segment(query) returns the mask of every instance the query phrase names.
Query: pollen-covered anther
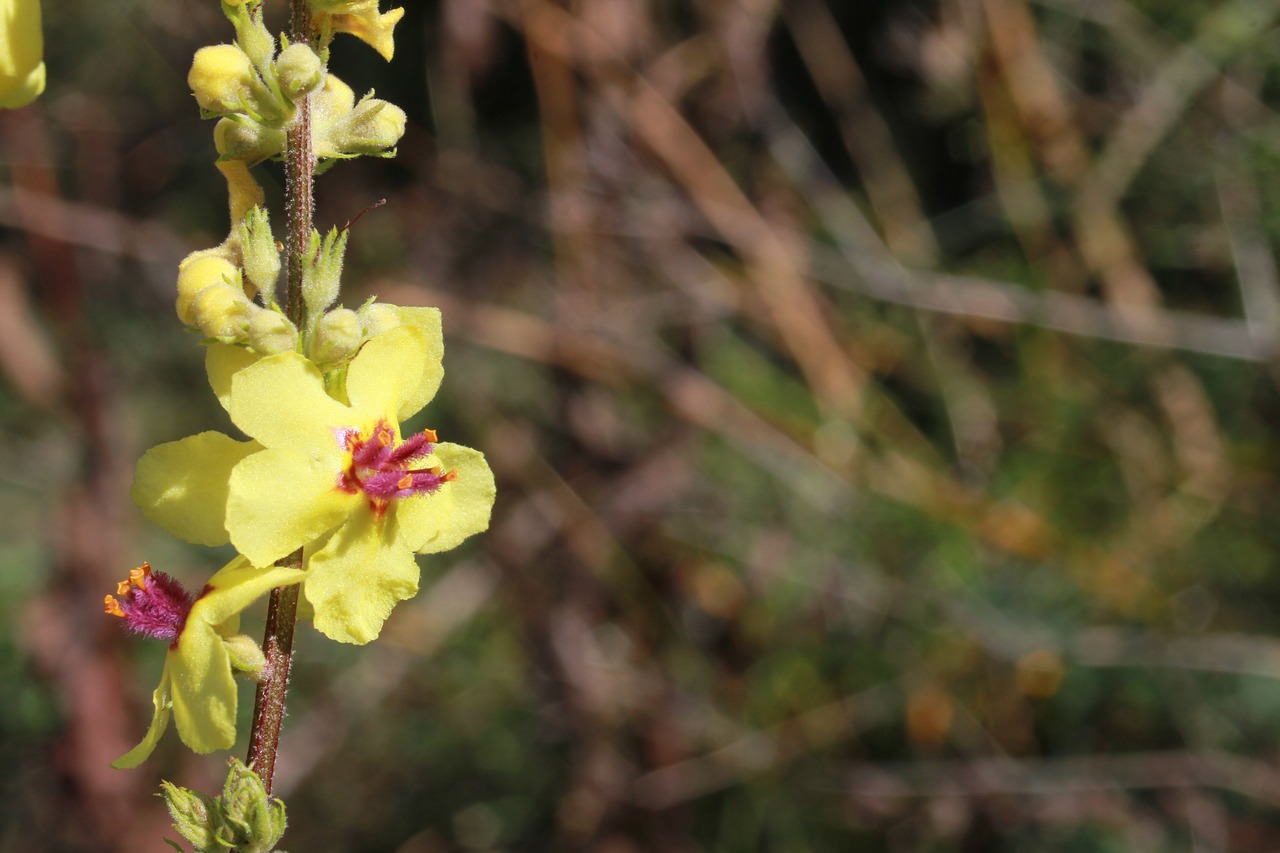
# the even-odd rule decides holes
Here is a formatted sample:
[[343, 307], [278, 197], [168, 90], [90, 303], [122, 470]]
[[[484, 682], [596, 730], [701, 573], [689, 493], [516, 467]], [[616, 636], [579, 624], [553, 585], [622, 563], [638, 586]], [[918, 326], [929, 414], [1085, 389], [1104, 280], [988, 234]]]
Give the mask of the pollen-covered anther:
[[394, 430], [385, 422], [380, 421], [368, 434], [346, 433], [343, 438], [344, 447], [350, 451], [350, 462], [340, 478], [339, 487], [349, 493], [363, 492], [379, 512], [385, 510], [389, 501], [435, 492], [442, 484], [456, 479], [456, 474], [443, 475], [440, 467], [413, 468], [414, 463], [431, 455], [438, 434], [431, 429], [413, 434], [397, 445]]
[[124, 619], [126, 630], [174, 643], [181, 633], [195, 600], [175, 579], [161, 572], [153, 572], [147, 563], [130, 572], [128, 579], [117, 584], [117, 596], [107, 595], [104, 599], [104, 613]]

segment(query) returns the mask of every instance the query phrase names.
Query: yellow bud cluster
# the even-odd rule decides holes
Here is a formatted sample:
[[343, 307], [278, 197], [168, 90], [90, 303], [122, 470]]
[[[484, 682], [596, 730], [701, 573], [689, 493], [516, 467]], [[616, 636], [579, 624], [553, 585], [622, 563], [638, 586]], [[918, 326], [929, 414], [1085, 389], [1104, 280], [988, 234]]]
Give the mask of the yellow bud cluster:
[[308, 321], [299, 328], [279, 311], [275, 289], [280, 270], [279, 251], [262, 206], [265, 194], [250, 170], [257, 163], [282, 155], [301, 100], [310, 98], [313, 151], [318, 161], [366, 156], [389, 156], [406, 130], [405, 111], [369, 93], [359, 100], [349, 86], [326, 70], [329, 44], [336, 33], [345, 32], [363, 40], [389, 60], [394, 52], [393, 30], [405, 13], [401, 8], [380, 12], [378, 0], [309, 0], [318, 46], [274, 37], [266, 28], [258, 0], [224, 0], [222, 7], [236, 31], [235, 43], [206, 46], [195, 52], [188, 76], [189, 86], [205, 117], [219, 117], [214, 133], [219, 169], [227, 180], [231, 223], [230, 235], [217, 247], [190, 255], [178, 269], [176, 312], [183, 323], [221, 341], [245, 345], [265, 354], [299, 349], [331, 365], [349, 359], [370, 335], [395, 328], [399, 318], [385, 306], [363, 306], [359, 312], [331, 307], [336, 300], [346, 233], [336, 231], [320, 243], [303, 273], [303, 293]]
[[290, 321], [277, 311], [261, 307], [251, 300], [252, 291], [238, 259], [226, 245], [215, 248], [194, 252], [180, 264], [177, 282], [176, 312], [183, 323], [201, 331], [205, 336], [229, 343], [248, 344], [260, 352], [269, 354], [295, 349], [299, 337], [297, 330]]

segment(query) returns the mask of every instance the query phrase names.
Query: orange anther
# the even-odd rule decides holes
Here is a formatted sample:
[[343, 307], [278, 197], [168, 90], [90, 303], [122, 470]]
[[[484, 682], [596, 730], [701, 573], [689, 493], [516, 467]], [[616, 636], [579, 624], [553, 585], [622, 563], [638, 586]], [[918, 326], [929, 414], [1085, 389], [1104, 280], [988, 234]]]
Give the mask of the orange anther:
[[407, 489], [411, 487], [413, 483], [413, 479], [411, 474], [406, 473], [401, 479], [397, 481], [397, 488], [402, 489]]
[[423, 429], [422, 434], [428, 442], [435, 443], [439, 440], [436, 431], [429, 429]]
[[456, 470], [452, 470], [442, 476], [441, 481], [442, 483], [452, 482], [456, 480], [458, 476]]
[[118, 582], [117, 587], [117, 594], [121, 596], [128, 595], [131, 589], [131, 582], [127, 580], [125, 581]]
[[125, 615], [118, 602], [113, 596], [108, 595], [104, 597], [104, 613], [124, 619]]
[[129, 575], [129, 579], [131, 583], [141, 589], [145, 588], [144, 581], [150, 570], [148, 565], [144, 564], [144, 566], [132, 570]]

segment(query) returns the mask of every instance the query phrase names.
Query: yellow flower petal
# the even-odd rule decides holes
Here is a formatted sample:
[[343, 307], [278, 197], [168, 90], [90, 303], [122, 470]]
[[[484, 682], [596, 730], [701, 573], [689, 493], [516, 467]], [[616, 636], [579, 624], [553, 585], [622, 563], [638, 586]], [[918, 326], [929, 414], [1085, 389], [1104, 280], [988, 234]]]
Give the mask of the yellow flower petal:
[[456, 444], [442, 443], [435, 446], [434, 452], [426, 464], [439, 466], [446, 471], [456, 471], [456, 479], [441, 486], [437, 493], [404, 499], [395, 511], [403, 541], [418, 553], [436, 553], [454, 548], [468, 537], [487, 529], [496, 493], [493, 475], [483, 455], [478, 451]]
[[337, 531], [324, 548], [310, 558], [302, 592], [314, 609], [314, 626], [318, 631], [339, 642], [363, 644], [375, 639], [395, 604], [417, 594], [419, 569], [411, 551], [385, 529], [389, 515], [378, 521], [368, 509], [362, 509]]
[[162, 674], [160, 683], [153, 694], [154, 715], [147, 732], [140, 743], [124, 755], [112, 762], [110, 766], [116, 769], [131, 769], [138, 766], [149, 757], [167, 728], [170, 717], [170, 683], [167, 665]]
[[426, 348], [423, 370], [417, 387], [402, 398], [399, 413], [399, 420], [404, 421], [419, 411], [434, 398], [444, 378], [442, 321], [440, 309], [430, 307], [399, 307], [399, 314], [403, 323], [416, 327], [422, 331]]
[[220, 433], [210, 431], [152, 448], [138, 461], [131, 496], [147, 517], [182, 539], [197, 544], [217, 547], [229, 541], [225, 523], [225, 511], [228, 495], [228, 482], [233, 468], [247, 456], [262, 448], [255, 442], [240, 442]]
[[248, 211], [257, 206], [263, 205], [265, 201], [264, 191], [250, 172], [248, 163], [243, 160], [219, 160], [214, 164], [227, 180], [230, 218], [234, 227], [243, 220]]
[[256, 566], [268, 565], [321, 536], [338, 525], [364, 498], [341, 491], [338, 485], [341, 457], [336, 453], [315, 457], [289, 449], [267, 449], [247, 457], [232, 471], [226, 510], [226, 525], [232, 544]]
[[313, 18], [322, 28], [327, 17], [333, 32], [347, 32], [366, 42], [389, 62], [394, 56], [394, 45], [393, 28], [403, 18], [404, 8], [395, 8], [379, 15], [378, 0], [351, 0], [345, 3], [329, 2], [322, 4], [334, 11], [316, 13]]
[[418, 399], [427, 362], [427, 344], [425, 331], [416, 326], [401, 326], [374, 337], [365, 344], [347, 370], [346, 391], [352, 407], [369, 416], [399, 422], [417, 412], [426, 401]]
[[196, 753], [205, 754], [234, 746], [237, 693], [229, 656], [221, 637], [207, 622], [197, 618], [194, 609], [179, 639], [176, 649], [171, 649], [166, 656], [166, 668], [169, 674], [173, 715], [179, 735], [184, 743]]
[[325, 394], [322, 376], [316, 366], [296, 353], [288, 352], [265, 358], [236, 372], [232, 378], [232, 391], [229, 409], [233, 422], [247, 434], [268, 447], [287, 447], [307, 453], [337, 452], [339, 438], [333, 430], [352, 425], [352, 410]]
[[43, 42], [41, 23], [41, 8], [38, 0], [0, 0], [0, 107], [14, 108], [26, 105], [44, 91], [46, 79], [46, 69], [42, 60]]
[[209, 579], [207, 586], [211, 588], [197, 603], [192, 612], [192, 618], [198, 618], [210, 625], [219, 628], [224, 635], [235, 629], [231, 621], [258, 598], [275, 588], [302, 582], [306, 574], [303, 570], [280, 567], [254, 568], [245, 557], [238, 557]]
[[260, 360], [260, 355], [244, 347], [221, 343], [215, 343], [207, 348], [206, 359], [206, 371], [211, 386], [220, 404], [229, 412], [232, 378], [238, 371]]

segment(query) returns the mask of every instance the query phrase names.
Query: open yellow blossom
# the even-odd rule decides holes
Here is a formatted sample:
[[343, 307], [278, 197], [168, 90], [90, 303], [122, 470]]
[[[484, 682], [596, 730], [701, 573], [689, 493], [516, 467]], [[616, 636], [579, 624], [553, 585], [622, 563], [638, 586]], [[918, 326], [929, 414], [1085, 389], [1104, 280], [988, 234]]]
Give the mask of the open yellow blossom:
[[336, 640], [362, 644], [376, 637], [395, 603], [415, 595], [420, 572], [413, 554], [445, 551], [487, 528], [494, 497], [494, 478], [482, 454], [470, 448], [439, 442], [431, 429], [403, 437], [399, 426], [433, 397], [443, 375], [438, 311], [401, 309], [410, 322], [370, 339], [345, 369], [345, 387], [328, 394], [325, 378], [312, 362], [291, 351], [259, 359], [224, 348], [210, 354], [209, 378], [235, 424], [253, 440], [242, 443], [211, 432], [155, 448], [140, 461], [133, 494], [144, 513], [182, 538], [212, 546], [228, 540], [255, 565], [267, 565], [302, 547], [308, 565], [302, 593], [313, 610], [316, 629]]
[[116, 595], [105, 598], [106, 613], [121, 618], [130, 631], [170, 642], [159, 685], [153, 694], [154, 716], [147, 733], [138, 745], [111, 764], [117, 769], [135, 768], [151, 754], [173, 716], [181, 740], [195, 752], [203, 754], [234, 746], [237, 697], [229, 643], [238, 631], [239, 615], [244, 609], [271, 589], [300, 582], [305, 572], [287, 568], [256, 569], [239, 556], [214, 575], [199, 596], [191, 596], [172, 578], [145, 565], [131, 572], [129, 579], [119, 584]]

